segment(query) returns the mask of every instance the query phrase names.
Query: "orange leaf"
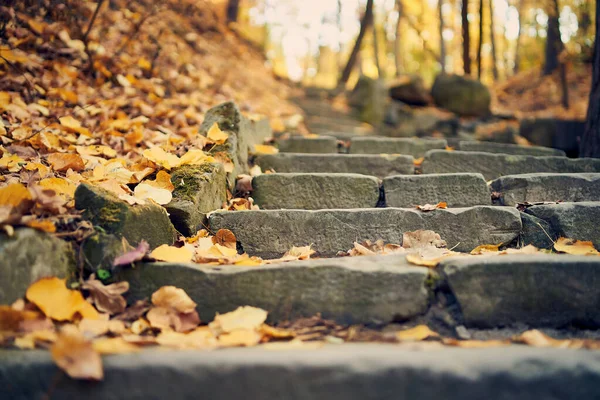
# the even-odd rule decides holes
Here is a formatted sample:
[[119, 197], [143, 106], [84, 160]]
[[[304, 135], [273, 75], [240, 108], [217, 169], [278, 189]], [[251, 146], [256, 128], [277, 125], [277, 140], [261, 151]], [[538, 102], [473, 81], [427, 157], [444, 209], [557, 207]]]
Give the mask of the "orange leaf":
[[103, 369], [101, 357], [94, 349], [92, 343], [86, 340], [78, 330], [73, 325], [68, 325], [63, 328], [56, 341], [52, 346], [50, 350], [53, 359], [57, 366], [67, 373], [71, 377], [75, 379], [84, 379], [103, 380]]
[[26, 298], [37, 306], [48, 317], [58, 321], [72, 321], [78, 312], [82, 317], [90, 319], [98, 319], [99, 315], [95, 308], [83, 298], [82, 294], [78, 291], [67, 289], [65, 280], [54, 277], [43, 278], [34, 283], [27, 289]]
[[426, 325], [418, 325], [416, 327], [402, 331], [396, 332], [396, 336], [398, 340], [403, 341], [419, 341], [424, 340], [428, 338], [435, 337], [439, 337], [439, 334], [433, 331]]
[[32, 198], [30, 193], [24, 185], [20, 183], [13, 183], [15, 184], [10, 184], [0, 189], [0, 206], [7, 206], [16, 207], [20, 206], [24, 202], [30, 202]]
[[591, 241], [581, 241], [560, 237], [553, 246], [556, 251], [572, 255], [600, 255], [600, 252], [597, 251]]
[[85, 167], [83, 160], [78, 154], [56, 153], [48, 155], [47, 159], [48, 163], [52, 166], [54, 170], [60, 172], [64, 172], [70, 169], [77, 171], [82, 171]]
[[215, 235], [212, 239], [213, 244], [218, 244], [228, 248], [235, 249], [237, 244], [237, 240], [234, 234], [230, 230], [226, 229], [220, 229]]

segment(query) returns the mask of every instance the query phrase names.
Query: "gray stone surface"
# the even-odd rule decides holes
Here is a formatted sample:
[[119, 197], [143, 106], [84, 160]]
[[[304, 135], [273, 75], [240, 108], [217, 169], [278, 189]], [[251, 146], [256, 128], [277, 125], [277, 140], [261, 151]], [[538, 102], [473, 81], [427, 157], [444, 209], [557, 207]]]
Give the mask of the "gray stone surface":
[[310, 153], [314, 154], [323, 153], [337, 153], [338, 151], [337, 139], [332, 136], [304, 137], [305, 136], [292, 136], [288, 138], [277, 142], [280, 152], [289, 153]]
[[570, 324], [600, 327], [600, 257], [534, 254], [529, 255], [486, 256], [457, 258], [442, 261], [441, 266], [448, 280], [449, 286], [459, 302], [465, 324], [474, 327], [495, 327], [521, 323], [537, 326], [562, 327]]
[[379, 125], [383, 121], [384, 115], [385, 105], [388, 99], [388, 92], [385, 86], [383, 79], [375, 79], [365, 76], [360, 76], [358, 81], [351, 93], [348, 96], [348, 104], [354, 108], [354, 113], [359, 120], [375, 126]]
[[506, 175], [547, 172], [562, 173], [600, 172], [600, 160], [587, 158], [579, 159], [571, 159], [564, 157], [540, 157], [516, 155], [498, 154], [479, 152], [432, 150], [426, 154], [422, 167], [424, 173], [440, 173], [475, 172], [483, 174], [488, 181]]
[[504, 176], [493, 181], [490, 185], [492, 191], [500, 193], [499, 203], [503, 205], [511, 206], [521, 203], [528, 202], [532, 203], [539, 202], [561, 201], [570, 202], [593, 201], [600, 201], [600, 173], [573, 173], [569, 174], [551, 173], [538, 173], [536, 174], [524, 174], [520, 175]]
[[402, 237], [404, 232], [426, 229], [436, 231], [448, 243], [448, 247], [455, 247], [459, 251], [469, 251], [481, 244], [500, 243], [509, 242], [516, 238], [521, 228], [521, 219], [517, 210], [509, 207], [478, 206], [470, 208], [459, 208], [422, 212], [412, 209], [387, 208], [382, 209], [326, 210], [313, 211], [295, 210], [269, 210], [230, 212], [215, 212], [209, 218], [210, 228], [214, 231], [223, 228], [231, 229], [247, 254], [270, 258], [278, 258], [293, 246], [305, 246], [311, 243], [320, 256], [332, 256], [341, 251], [346, 251], [352, 248], [355, 241], [373, 240], [382, 239], [389, 243], [402, 244]]
[[365, 208], [376, 207], [380, 194], [380, 186], [378, 178], [370, 176], [355, 174], [298, 173], [277, 173], [273, 174], [263, 174], [254, 178], [252, 183], [253, 187], [252, 197], [261, 209], [304, 209], [309, 210], [338, 208], [342, 209], [351, 208]]
[[459, 173], [457, 174], [400, 175], [384, 178], [383, 183], [386, 205], [390, 207], [413, 207], [417, 205], [434, 204], [445, 201], [449, 207], [466, 207], [476, 205], [491, 205], [490, 191], [482, 175], [473, 173]]
[[445, 149], [447, 145], [447, 141], [443, 139], [403, 138], [375, 137], [356, 137], [351, 140], [349, 151], [352, 154], [397, 154], [410, 155], [416, 158], [423, 157], [427, 151], [434, 149]]
[[457, 75], [441, 74], [436, 77], [431, 90], [435, 103], [439, 106], [462, 116], [486, 116], [490, 114], [491, 95], [489, 89], [481, 82], [472, 78]]
[[109, 234], [99, 231], [88, 237], [82, 242], [81, 247], [84, 258], [84, 267], [86, 271], [92, 273], [100, 269], [112, 270], [114, 259], [134, 248], [123, 238], [113, 234]]
[[8, 237], [5, 233], [0, 233], [0, 304], [10, 304], [19, 298], [23, 297], [30, 284], [43, 277], [56, 276], [62, 278], [74, 278], [75, 270], [75, 260], [73, 251], [70, 244], [49, 234], [29, 228], [16, 228], [12, 237]]
[[580, 203], [569, 203], [542, 205], [530, 207], [526, 209], [526, 213], [546, 221], [550, 224], [552, 230], [549, 234], [554, 237], [562, 237], [579, 240], [588, 241], [592, 241], [596, 248], [600, 250], [600, 231], [599, 227], [600, 219], [600, 202], [582, 202]]
[[393, 101], [387, 107], [385, 121], [386, 125], [379, 128], [380, 134], [384, 136], [401, 137], [427, 136], [432, 134], [437, 131], [442, 133], [447, 136], [452, 136], [456, 135], [456, 129], [459, 124], [458, 118], [452, 113], [433, 107], [411, 107], [401, 102]]
[[549, 222], [526, 213], [527, 212], [521, 212], [521, 216], [523, 228], [519, 236], [519, 245], [523, 246], [532, 245], [540, 249], [551, 249], [558, 238], [556, 234], [553, 230]]
[[213, 163], [194, 166], [184, 166], [173, 171], [171, 175], [171, 181], [175, 188], [173, 192], [173, 200], [165, 206], [173, 224], [178, 231], [186, 236], [192, 236], [202, 227], [205, 221], [206, 213], [219, 209], [227, 202], [227, 177], [222, 164]]
[[115, 234], [118, 238], [125, 237], [131, 245], [137, 246], [142, 239], [147, 241], [152, 249], [163, 244], [170, 244], [174, 242], [176, 232], [164, 208], [154, 203], [148, 202], [144, 205], [138, 205], [132, 206], [115, 195], [101, 188], [87, 184], [80, 184], [77, 188], [75, 194], [75, 208], [83, 211], [83, 217], [103, 229], [109, 234]]
[[425, 313], [428, 306], [428, 293], [425, 287], [428, 269], [411, 266], [406, 262], [404, 255], [380, 256], [311, 260], [274, 264], [257, 267], [224, 266], [216, 268], [201, 267], [191, 264], [145, 264], [116, 272], [116, 278], [129, 281], [128, 301], [146, 298], [163, 285], [174, 285], [184, 289], [198, 305], [198, 311], [203, 322], [212, 320], [216, 313], [226, 313], [246, 304], [262, 308], [269, 312], [269, 321], [275, 322], [302, 317], [309, 317], [321, 312], [323, 317], [347, 324], [362, 323], [385, 323], [397, 319], [409, 319]]
[[276, 172], [285, 173], [293, 172], [304, 173], [318, 172], [329, 173], [355, 173], [382, 177], [399, 174], [410, 174], [414, 173], [413, 157], [409, 156], [375, 155], [324, 154], [318, 155], [294, 153], [281, 153], [272, 155], [261, 155], [257, 157], [256, 162], [264, 171], [272, 169]]
[[94, 400], [121, 399], [136, 400], [159, 399], [196, 399], [201, 398], [225, 400], [249, 399], [344, 400], [434, 399], [455, 400], [485, 399], [490, 400], [543, 400], [593, 399], [597, 396], [600, 377], [600, 356], [598, 352], [568, 349], [534, 348], [520, 346], [480, 349], [439, 348], [427, 350], [414, 350], [419, 346], [390, 344], [345, 344], [325, 346], [317, 349], [292, 349], [275, 351], [262, 348], [234, 348], [215, 351], [174, 351], [150, 349], [140, 353], [104, 357], [105, 378], [101, 383], [69, 380], [54, 364], [48, 351], [0, 350], [0, 385], [5, 400], [41, 399], [48, 397], [49, 387], [53, 398], [67, 400]]
[[461, 141], [459, 144], [458, 150], [465, 151], [475, 151], [493, 153], [499, 153], [517, 155], [544, 156], [566, 156], [565, 152], [562, 150], [538, 146], [523, 146], [514, 144], [477, 141]]

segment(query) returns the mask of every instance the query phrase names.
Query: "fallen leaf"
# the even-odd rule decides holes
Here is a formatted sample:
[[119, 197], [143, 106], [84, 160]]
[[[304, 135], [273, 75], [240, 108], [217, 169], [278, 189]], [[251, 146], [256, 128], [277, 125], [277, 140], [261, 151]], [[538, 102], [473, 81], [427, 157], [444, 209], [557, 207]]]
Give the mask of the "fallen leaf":
[[66, 128], [70, 131], [81, 134], [87, 136], [91, 136], [91, 132], [87, 128], [83, 127], [80, 122], [71, 116], [59, 117], [60, 124]]
[[148, 252], [150, 248], [149, 244], [144, 240], [142, 239], [136, 248], [129, 251], [115, 258], [113, 262], [113, 267], [123, 266], [132, 264], [143, 259]]
[[151, 252], [149, 256], [154, 259], [160, 261], [170, 262], [177, 263], [187, 263], [192, 261], [194, 254], [190, 250], [185, 247], [178, 248], [164, 244], [158, 247]]
[[187, 313], [194, 311], [197, 305], [187, 294], [184, 290], [173, 286], [163, 286], [152, 294], [152, 304], [157, 307], [161, 307], [172, 308], [178, 312]]
[[166, 307], [153, 307], [146, 315], [147, 320], [153, 328], [157, 328], [163, 330], [169, 330], [173, 329], [177, 332], [185, 332], [196, 328], [199, 324], [201, 322], [198, 314], [195, 310], [187, 313], [178, 312], [174, 308]]
[[237, 240], [234, 234], [230, 230], [226, 229], [219, 229], [216, 233], [212, 239], [212, 243], [217, 244], [232, 249], [236, 249], [237, 244]]
[[80, 155], [76, 154], [64, 153], [52, 153], [47, 156], [47, 160], [54, 170], [58, 172], [65, 172], [70, 169], [74, 171], [81, 171], [85, 169], [85, 166], [83, 160]]
[[168, 170], [177, 167], [181, 165], [181, 160], [175, 155], [167, 152], [161, 148], [157, 146], [148, 149], [143, 151], [143, 156], [147, 159], [159, 165]]
[[286, 339], [293, 338], [297, 335], [294, 331], [277, 328], [270, 326], [266, 324], [262, 324], [259, 329], [260, 333], [267, 337], [275, 339]]
[[85, 339], [77, 329], [77, 328], [71, 325], [64, 326], [50, 349], [52, 357], [57, 366], [67, 373], [71, 377], [75, 379], [80, 379], [103, 380], [103, 369], [101, 357], [94, 348], [91, 342]]
[[223, 347], [245, 347], [254, 346], [261, 342], [262, 334], [252, 329], [241, 329], [230, 332], [222, 334], [218, 336], [218, 344]]
[[105, 285], [100, 281], [95, 279], [93, 274], [89, 279], [82, 284], [82, 289], [89, 291], [91, 300], [99, 311], [112, 315], [121, 313], [125, 311], [127, 303], [125, 299], [122, 295], [129, 290], [129, 283], [124, 281]]
[[141, 200], [146, 200], [150, 199], [160, 205], [164, 205], [169, 204], [172, 200], [172, 195], [170, 191], [166, 189], [161, 188], [142, 182], [135, 187], [134, 192], [135, 197]]
[[444, 345], [465, 348], [482, 348], [503, 347], [508, 346], [512, 343], [508, 340], [460, 340], [449, 338], [443, 338], [442, 341]]
[[215, 122], [209, 130], [207, 134], [207, 138], [216, 144], [222, 144], [226, 142], [229, 137], [227, 133], [222, 131], [219, 127], [218, 123]]
[[212, 329], [220, 334], [223, 332], [228, 333], [237, 330], [257, 330], [265, 321], [267, 317], [267, 311], [255, 307], [247, 306], [242, 306], [231, 312], [224, 314], [218, 314], [209, 325]]
[[9, 206], [17, 208], [26, 208], [32, 205], [32, 197], [30, 193], [24, 185], [20, 183], [13, 183], [1, 188], [0, 189], [0, 206]]
[[99, 320], [82, 319], [78, 325], [79, 330], [86, 338], [102, 336], [109, 333], [116, 334], [122, 334], [126, 332], [126, 328], [124, 322], [119, 320]]
[[45, 317], [37, 311], [16, 310], [9, 306], [5, 305], [0, 305], [0, 332], [20, 332], [29, 331], [25, 328], [28, 321], [44, 321]]
[[171, 181], [171, 176], [165, 171], [160, 170], [157, 174], [155, 180], [147, 180], [143, 182], [154, 187], [167, 190], [170, 192], [173, 192], [175, 188]]
[[418, 325], [416, 327], [402, 331], [396, 332], [396, 338], [401, 341], [421, 341], [425, 339], [435, 337], [439, 337], [439, 334], [433, 331], [426, 325]]
[[276, 147], [269, 145], [255, 144], [254, 147], [254, 154], [277, 154], [279, 151]]
[[145, 299], [143, 300], [138, 300], [132, 305], [126, 308], [124, 312], [113, 317], [113, 319], [121, 320], [129, 322], [135, 321], [142, 317], [150, 308], [149, 302]]
[[114, 338], [100, 338], [93, 341], [92, 346], [94, 350], [98, 353], [103, 355], [110, 354], [125, 354], [132, 353], [140, 351], [140, 348], [134, 344], [126, 341], [121, 337], [116, 337]]
[[450, 250], [442, 248], [437, 248], [433, 246], [428, 247], [423, 247], [418, 249], [414, 252], [410, 253], [406, 255], [406, 260], [410, 263], [415, 265], [428, 267], [430, 268], [434, 268], [445, 258], [453, 256], [461, 255], [461, 253], [454, 252]]
[[554, 245], [554, 249], [559, 252], [568, 254], [573, 255], [600, 255], [600, 252], [596, 249], [591, 241], [582, 241], [565, 238], [561, 237], [556, 241]]
[[489, 245], [482, 245], [478, 246], [469, 253], [472, 255], [479, 255], [489, 253], [499, 253], [499, 248], [502, 244], [495, 245], [491, 245], [487, 244]]
[[82, 294], [78, 291], [67, 289], [65, 280], [54, 277], [43, 278], [33, 283], [26, 291], [26, 298], [33, 303], [48, 317], [58, 321], [69, 321], [73, 320], [76, 314], [80, 314], [83, 318], [98, 319], [99, 315], [95, 308], [83, 298]]
[[194, 330], [188, 333], [181, 333], [169, 331], [160, 333], [156, 339], [156, 340], [160, 345], [179, 349], [210, 349], [216, 347], [217, 341], [213, 334], [205, 326]]
[[439, 209], [446, 209], [447, 207], [447, 203], [445, 202], [439, 202], [438, 204], [434, 205], [429, 204], [421, 205], [416, 206], [417, 209], [424, 212], [428, 212], [433, 211]]
[[431, 246], [441, 248], [445, 248], [447, 244], [444, 240], [441, 239], [440, 235], [433, 231], [429, 230], [418, 230], [416, 231], [403, 233], [403, 240], [402, 247], [406, 249], [416, 249], [424, 247], [429, 247]]

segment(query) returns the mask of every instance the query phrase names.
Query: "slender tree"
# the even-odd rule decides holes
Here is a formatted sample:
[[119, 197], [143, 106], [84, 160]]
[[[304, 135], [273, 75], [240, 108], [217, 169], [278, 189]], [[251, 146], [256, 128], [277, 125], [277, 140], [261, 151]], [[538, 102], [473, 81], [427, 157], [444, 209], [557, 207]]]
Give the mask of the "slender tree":
[[518, 14], [518, 30], [517, 34], [515, 52], [514, 59], [514, 63], [513, 74], [517, 74], [520, 70], [520, 58], [522, 30], [523, 17], [522, 17], [524, 9], [524, 4], [525, 0], [518, 0], [518, 4], [517, 8]]
[[394, 48], [395, 62], [396, 72], [396, 76], [400, 76], [402, 72], [402, 54], [401, 56], [402, 51], [401, 30], [401, 23], [403, 15], [403, 7], [402, 0], [396, 0], [396, 6], [398, 14], [398, 18], [396, 26], [396, 34]]
[[543, 71], [543, 75], [548, 75], [555, 71], [560, 66], [559, 57], [564, 47], [561, 38], [559, 20], [559, 9], [558, 0], [551, 0], [547, 11], [548, 17], [548, 23], [547, 36], [545, 50], [545, 61]]
[[365, 12], [361, 22], [360, 30], [356, 40], [355, 44], [344, 69], [340, 78], [338, 82], [338, 87], [344, 86], [348, 82], [353, 68], [356, 63], [364, 37], [368, 29], [373, 23], [373, 6], [374, 0], [368, 0], [366, 6]]
[[[374, 18], [372, 26], [373, 38], [373, 44], [374, 58], [379, 78], [384, 78], [384, 72], [381, 63], [380, 55], [379, 50], [379, 42], [377, 24]], [[375, 18], [375, 16], [372, 17]]]
[[477, 66], [478, 78], [481, 79], [482, 75], [482, 56], [483, 40], [484, 10], [484, 0], [479, 0], [479, 39], [478, 43], [477, 62]]
[[498, 80], [499, 76], [498, 68], [497, 51], [495, 33], [494, 15], [494, 11], [493, 0], [489, 0], [490, 20], [490, 36], [492, 56], [492, 69], [494, 80]]
[[237, 22], [239, 14], [239, 9], [241, 0], [229, 0], [227, 6], [226, 14], [227, 16], [227, 22]]
[[462, 0], [461, 17], [462, 26], [463, 48], [463, 66], [465, 75], [471, 75], [471, 66], [470, 43], [470, 36], [468, 14], [468, 0]]
[[[592, 81], [592, 85], [589, 98], [589, 104], [587, 114], [587, 121], [583, 137], [580, 146], [580, 157], [591, 157], [600, 158], [600, 19], [596, 17], [595, 34], [595, 39], [593, 65]], [[596, 1], [596, 15], [600, 15], [600, 1]]]
[[439, 25], [440, 47], [440, 62], [442, 74], [446, 72], [446, 48], [443, 34], [445, 28], [443, 14], [443, 0], [438, 0], [438, 5]]

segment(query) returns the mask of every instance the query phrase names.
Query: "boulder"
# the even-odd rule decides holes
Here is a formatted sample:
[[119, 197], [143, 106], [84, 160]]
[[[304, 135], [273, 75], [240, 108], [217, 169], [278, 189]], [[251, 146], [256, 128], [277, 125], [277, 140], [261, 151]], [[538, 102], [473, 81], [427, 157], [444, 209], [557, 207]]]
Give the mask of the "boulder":
[[352, 92], [350, 94], [348, 100], [348, 104], [355, 109], [356, 114], [359, 119], [374, 126], [378, 126], [383, 122], [385, 107], [387, 100], [387, 92], [383, 80], [376, 80], [365, 76], [361, 76]]
[[171, 175], [171, 181], [175, 188], [173, 192], [173, 200], [165, 206], [173, 224], [178, 231], [186, 236], [193, 236], [204, 224], [206, 213], [219, 209], [227, 200], [227, 177], [222, 164], [208, 164], [184, 166], [173, 171]]
[[430, 93], [426, 88], [423, 80], [420, 76], [414, 75], [403, 77], [397, 80], [390, 85], [389, 93], [391, 98], [409, 105], [418, 106], [425, 106], [431, 103], [432, 99]]
[[434, 100], [437, 105], [461, 116], [473, 116], [482, 117], [490, 114], [491, 95], [489, 90], [484, 84], [477, 80], [462, 76], [444, 74], [440, 74], [436, 78], [432, 88], [432, 95]]
[[81, 248], [84, 258], [84, 269], [90, 273], [95, 273], [99, 269], [112, 270], [114, 260], [118, 257], [133, 249], [124, 237], [120, 237], [114, 234], [109, 234], [98, 231], [83, 241]]
[[424, 107], [414, 108], [400, 102], [394, 101], [386, 106], [385, 118], [384, 121], [386, 125], [380, 126], [380, 134], [387, 136], [398, 137], [429, 136], [436, 132], [440, 132], [446, 136], [452, 136], [456, 135], [459, 122], [455, 115], [449, 112], [433, 107]]
[[16, 300], [23, 297], [30, 284], [41, 278], [53, 276], [70, 279], [75, 278], [75, 262], [74, 253], [70, 244], [47, 233], [29, 228], [16, 228], [13, 235], [9, 236], [5, 233], [0, 233], [0, 304], [10, 304]]
[[176, 232], [164, 208], [149, 201], [144, 205], [131, 205], [120, 199], [115, 195], [108, 191], [99, 187], [87, 184], [80, 184], [75, 193], [75, 208], [83, 211], [83, 217], [103, 229], [106, 233], [115, 235], [119, 238], [124, 237], [133, 246], [137, 246], [141, 240], [146, 240], [152, 249], [164, 244], [173, 244]]

